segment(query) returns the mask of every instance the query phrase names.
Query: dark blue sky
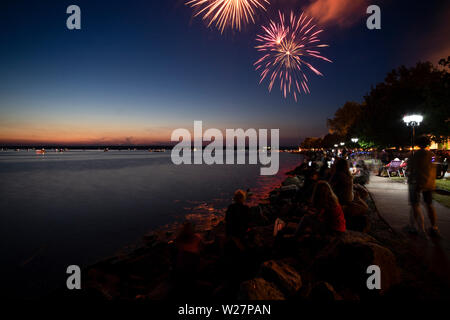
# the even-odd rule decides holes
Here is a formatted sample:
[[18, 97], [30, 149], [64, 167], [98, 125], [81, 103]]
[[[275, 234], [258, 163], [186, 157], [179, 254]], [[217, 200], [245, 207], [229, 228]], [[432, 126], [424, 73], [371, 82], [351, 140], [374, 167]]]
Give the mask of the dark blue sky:
[[[359, 1], [359, 5], [326, 17], [315, 17], [325, 30], [320, 40], [330, 45], [321, 52], [334, 63], [314, 62], [324, 77], [310, 75], [311, 94], [301, 96], [297, 103], [290, 97], [284, 99], [278, 89], [268, 93], [267, 83], [259, 84], [259, 76], [253, 65], [260, 55], [255, 49], [255, 37], [263, 23], [279, 9], [310, 10], [316, 1], [325, 4], [332, 1], [344, 7], [350, 0], [273, 0], [266, 14], [259, 15], [256, 25], [250, 25], [240, 32], [226, 32], [222, 35], [214, 27], [208, 28], [200, 18], [194, 18], [192, 9], [184, 5], [184, 1], [173, 0], [81, 1], [25, 1], [2, 1], [0, 8], [0, 142], [133, 143], [163, 143], [168, 141], [172, 130], [179, 127], [192, 128], [193, 120], [204, 120], [204, 127], [229, 128], [280, 128], [281, 144], [296, 145], [304, 136], [326, 134], [326, 118], [332, 116], [335, 110], [350, 100], [361, 101], [372, 85], [383, 80], [387, 72], [400, 65], [413, 65], [419, 60], [433, 60], [449, 55], [449, 5], [444, 1]], [[382, 29], [373, 31], [366, 29], [366, 4], [378, 4], [382, 11]], [[71, 31], [66, 28], [66, 9], [71, 3], [80, 6], [82, 14], [82, 30]]]

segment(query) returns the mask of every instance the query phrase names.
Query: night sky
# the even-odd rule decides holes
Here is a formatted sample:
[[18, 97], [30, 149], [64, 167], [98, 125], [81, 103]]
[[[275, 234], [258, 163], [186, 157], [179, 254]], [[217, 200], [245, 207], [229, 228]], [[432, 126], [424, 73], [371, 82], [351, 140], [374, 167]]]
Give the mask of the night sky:
[[[371, 86], [383, 80], [387, 72], [401, 65], [411, 66], [420, 60], [429, 60], [434, 63], [450, 54], [450, 1], [427, 1], [303, 0], [273, 0], [266, 13], [260, 12], [255, 25], [246, 26], [241, 32], [226, 31], [223, 35], [214, 27], [208, 28], [200, 17], [193, 18], [193, 10], [181, 0], [71, 1], [14, 1], [1, 1], [0, 9], [0, 144], [14, 143], [101, 144], [167, 144], [172, 130], [180, 127], [192, 130], [193, 120], [203, 120], [205, 128], [280, 128], [281, 145], [296, 145], [306, 136], [318, 136], [326, 133], [326, 119], [348, 100], [361, 101]], [[277, 87], [269, 94], [266, 81], [259, 86], [259, 75], [252, 64], [261, 56], [255, 48], [255, 37], [270, 17], [274, 17], [278, 9], [300, 13], [303, 9], [312, 14], [324, 31], [320, 39], [331, 46], [321, 52], [334, 63], [312, 60], [325, 77], [309, 74], [311, 94], [301, 96], [297, 103], [292, 97], [284, 99]], [[382, 30], [366, 29], [366, 8], [370, 3], [381, 6]], [[66, 8], [73, 3], [81, 7], [82, 29], [71, 31], [66, 28]]]

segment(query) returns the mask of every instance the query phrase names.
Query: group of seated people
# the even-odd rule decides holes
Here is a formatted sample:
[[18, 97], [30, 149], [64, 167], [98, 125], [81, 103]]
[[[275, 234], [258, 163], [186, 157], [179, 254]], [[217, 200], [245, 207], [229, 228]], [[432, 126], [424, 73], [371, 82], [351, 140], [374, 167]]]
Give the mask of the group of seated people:
[[[297, 204], [302, 203], [306, 208], [302, 221], [309, 221], [304, 223], [300, 222], [296, 234], [300, 234], [306, 225], [310, 226], [309, 222], [313, 221], [314, 228], [313, 232], [329, 235], [337, 235], [343, 233], [348, 229], [364, 231], [367, 225], [367, 216], [368, 204], [364, 201], [368, 196], [368, 192], [361, 186], [355, 183], [347, 160], [341, 158], [336, 160], [332, 168], [320, 169], [314, 165], [309, 166], [305, 171], [305, 182], [303, 187], [298, 191]], [[251, 209], [245, 204], [248, 193], [242, 190], [237, 190], [234, 195], [233, 202], [227, 209], [225, 219], [225, 228], [227, 241], [235, 255], [244, 252], [245, 238], [251, 228]], [[193, 224], [187, 222], [182, 227], [176, 241], [179, 252], [176, 265], [186, 272], [179, 273], [180, 278], [187, 280], [186, 274], [193, 274], [199, 263], [199, 254], [203, 245], [201, 237], [195, 233]]]
[[[367, 231], [368, 223], [368, 218], [366, 214], [368, 210], [368, 206], [365, 200], [368, 196], [368, 193], [364, 187], [353, 181], [357, 180], [350, 168], [349, 162], [346, 159], [340, 158], [335, 161], [333, 166], [329, 169], [326, 163], [320, 168], [314, 163], [304, 166], [305, 181], [303, 187], [299, 190], [297, 199], [298, 203], [306, 204], [306, 215], [316, 221], [317, 231], [328, 234], [338, 234], [344, 232], [348, 229], [360, 231]], [[242, 239], [246, 233], [249, 227], [249, 207], [245, 205], [246, 193], [241, 190], [237, 190], [234, 196], [234, 202], [228, 208], [225, 219], [226, 225], [226, 232], [228, 236]], [[365, 172], [356, 177], [363, 177], [364, 184], [368, 182], [369, 171], [363, 163], [357, 162], [356, 169]]]
[[[310, 204], [310, 211], [319, 211], [326, 225], [329, 225], [328, 232], [342, 232], [347, 228], [359, 231], [366, 231], [368, 223], [366, 214], [368, 210], [368, 206], [365, 200], [368, 196], [368, 193], [362, 185], [368, 183], [370, 173], [363, 161], [358, 161], [352, 173], [349, 163], [345, 158], [338, 158], [331, 168], [325, 168], [325, 163], [319, 171], [315, 170], [314, 166], [306, 171], [304, 187], [300, 191], [300, 196], [302, 201]], [[355, 170], [360, 170], [360, 174], [355, 175]]]

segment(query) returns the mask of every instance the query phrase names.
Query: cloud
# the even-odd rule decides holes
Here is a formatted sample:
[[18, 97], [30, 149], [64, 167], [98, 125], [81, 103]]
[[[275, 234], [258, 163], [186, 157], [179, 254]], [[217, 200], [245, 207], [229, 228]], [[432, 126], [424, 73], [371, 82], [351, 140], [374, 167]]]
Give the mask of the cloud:
[[303, 10], [310, 16], [314, 17], [319, 24], [329, 26], [336, 25], [342, 28], [349, 27], [362, 20], [366, 15], [366, 10], [369, 4], [367, 0], [314, 0]]

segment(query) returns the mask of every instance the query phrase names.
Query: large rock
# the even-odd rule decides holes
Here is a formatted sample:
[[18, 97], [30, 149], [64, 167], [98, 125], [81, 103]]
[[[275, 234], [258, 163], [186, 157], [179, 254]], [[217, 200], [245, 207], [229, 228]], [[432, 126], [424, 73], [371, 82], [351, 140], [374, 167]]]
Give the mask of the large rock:
[[309, 298], [314, 301], [321, 302], [321, 303], [334, 301], [342, 299], [339, 294], [337, 294], [332, 285], [327, 282], [322, 281], [317, 283], [313, 286], [313, 287], [310, 293]]
[[249, 280], [241, 283], [239, 292], [238, 297], [239, 300], [285, 300], [284, 296], [276, 286], [272, 283], [265, 280], [261, 278], [254, 278], [256, 279]]
[[252, 206], [254, 207], [250, 207], [250, 223], [255, 226], [264, 226], [270, 224], [270, 220], [269, 219], [264, 213], [265, 213], [262, 207], [258, 206]]
[[294, 197], [297, 193], [299, 189], [296, 185], [286, 185], [288, 186], [284, 186], [280, 187], [280, 196], [283, 198], [289, 198]]
[[361, 295], [367, 295], [379, 292], [376, 290], [368, 290], [366, 282], [370, 275], [366, 273], [367, 269], [370, 265], [376, 265], [380, 267], [381, 271], [381, 289], [379, 293], [383, 293], [399, 281], [399, 272], [394, 254], [387, 248], [382, 246], [372, 237], [362, 233], [351, 231], [347, 231], [345, 234], [332, 240], [330, 244], [320, 251], [314, 262], [313, 269], [317, 278], [329, 282], [336, 288], [349, 288]]
[[248, 233], [247, 246], [252, 249], [257, 249], [255, 250], [266, 252], [271, 251], [274, 245], [274, 239], [273, 235], [274, 225], [273, 224], [266, 226], [261, 226], [253, 227]]
[[282, 183], [282, 186], [287, 186], [294, 185], [300, 188], [303, 186], [303, 182], [296, 176], [292, 176], [294, 177], [289, 177], [285, 179]]
[[301, 277], [293, 267], [282, 261], [269, 260], [263, 263], [261, 267], [260, 273], [263, 278], [276, 284], [285, 294], [289, 295], [293, 295], [300, 289], [302, 285], [302, 281]]

